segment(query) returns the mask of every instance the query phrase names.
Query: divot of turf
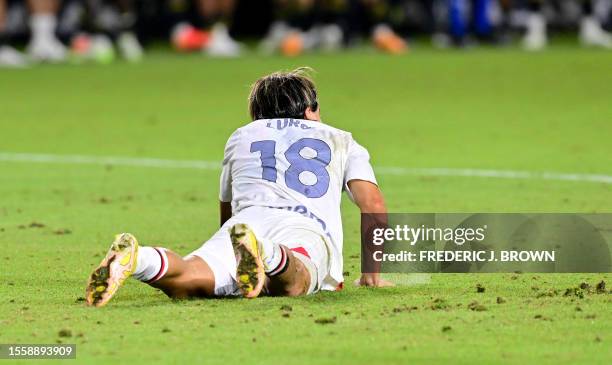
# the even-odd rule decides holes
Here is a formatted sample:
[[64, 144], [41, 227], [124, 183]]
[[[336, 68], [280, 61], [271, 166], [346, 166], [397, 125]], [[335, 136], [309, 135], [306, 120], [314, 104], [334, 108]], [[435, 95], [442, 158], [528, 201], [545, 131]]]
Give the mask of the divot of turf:
[[72, 331], [68, 329], [62, 329], [58, 332], [58, 336], [64, 338], [72, 337]]
[[472, 301], [474, 302], [469, 303], [467, 307], [469, 310], [481, 312], [479, 311], [485, 311], [487, 310], [486, 306], [483, 305], [476, 301]]
[[323, 318], [319, 318], [314, 321], [315, 323], [323, 325], [332, 324], [336, 323], [337, 319], [337, 317], [335, 316], [333, 317]]

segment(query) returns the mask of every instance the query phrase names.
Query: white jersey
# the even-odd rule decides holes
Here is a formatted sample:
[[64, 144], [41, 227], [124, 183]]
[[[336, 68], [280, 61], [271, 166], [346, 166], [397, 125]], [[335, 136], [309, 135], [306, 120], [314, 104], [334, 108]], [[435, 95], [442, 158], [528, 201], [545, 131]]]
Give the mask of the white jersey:
[[251, 206], [285, 209], [292, 218], [297, 213], [307, 217], [327, 240], [330, 246], [330, 274], [335, 281], [342, 282], [342, 254], [343, 236], [340, 207], [342, 190], [348, 191], [347, 182], [356, 179], [377, 183], [369, 159], [369, 153], [353, 139], [350, 133], [316, 121], [289, 119], [270, 119], [254, 121], [236, 130], [226, 143], [220, 187], [220, 201], [231, 202], [234, 215]]

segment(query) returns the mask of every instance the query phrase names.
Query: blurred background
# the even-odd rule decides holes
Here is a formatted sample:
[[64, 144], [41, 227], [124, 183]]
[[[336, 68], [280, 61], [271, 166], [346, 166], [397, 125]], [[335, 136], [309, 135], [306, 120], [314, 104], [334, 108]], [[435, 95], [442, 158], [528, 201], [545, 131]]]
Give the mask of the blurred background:
[[608, 31], [612, 25], [612, 0], [297, 0], [0, 0], [0, 67], [23, 67], [42, 62], [91, 62], [108, 63], [122, 58], [131, 62], [140, 62], [146, 55], [147, 49], [164, 45], [176, 52], [201, 54], [214, 57], [239, 57], [247, 53], [278, 54], [293, 57], [313, 51], [337, 52], [354, 47], [372, 46], [381, 52], [400, 54], [408, 52], [415, 39], [424, 40], [439, 48], [467, 48], [482, 45], [504, 46], [514, 44], [530, 51], [543, 50], [547, 45], [551, 35], [563, 34], [575, 44], [612, 49], [612, 37]]

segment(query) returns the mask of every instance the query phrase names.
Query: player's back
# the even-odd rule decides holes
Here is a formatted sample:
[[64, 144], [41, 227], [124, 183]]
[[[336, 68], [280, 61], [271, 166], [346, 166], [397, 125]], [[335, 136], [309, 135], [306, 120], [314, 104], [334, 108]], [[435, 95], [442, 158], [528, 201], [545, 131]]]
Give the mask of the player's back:
[[326, 238], [330, 252], [330, 275], [338, 283], [342, 282], [342, 266], [343, 236], [340, 206], [342, 190], [348, 190], [348, 181], [361, 180], [377, 184], [367, 150], [358, 144], [349, 133], [316, 121], [292, 119], [265, 119], [252, 122], [233, 133], [226, 145], [221, 178], [220, 201], [232, 203], [233, 214], [237, 214], [251, 207], [269, 207], [271, 211], [261, 213], [279, 218], [279, 226], [298, 225], [300, 229], [316, 230]]
[[230, 138], [226, 146], [221, 191], [221, 200], [227, 201], [231, 199], [234, 213], [251, 206], [263, 206], [290, 210], [302, 214], [319, 222], [326, 234], [330, 235], [329, 228], [334, 225], [340, 229], [340, 201], [343, 188], [348, 151], [352, 138], [349, 133], [315, 121], [288, 119], [256, 120], [237, 130]]

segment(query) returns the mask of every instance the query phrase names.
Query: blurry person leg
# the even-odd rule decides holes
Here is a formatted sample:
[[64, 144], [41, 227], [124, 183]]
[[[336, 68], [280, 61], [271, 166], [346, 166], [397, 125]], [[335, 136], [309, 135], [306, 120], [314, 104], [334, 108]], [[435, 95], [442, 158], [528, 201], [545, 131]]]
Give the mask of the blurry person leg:
[[[202, 259], [196, 256], [185, 258], [167, 249], [162, 248], [142, 247], [142, 253], [138, 255], [143, 257], [134, 274], [135, 278], [163, 291], [168, 296], [175, 299], [180, 299], [198, 297], [211, 297], [214, 295], [215, 279], [212, 271], [207, 263]], [[149, 261], [145, 262], [144, 256], [148, 256]], [[151, 252], [143, 252], [148, 249]]]
[[119, 20], [117, 26], [114, 30], [116, 38], [116, 43], [120, 53], [123, 58], [131, 62], [139, 62], [143, 56], [143, 48], [136, 34], [137, 14], [135, 6], [135, 0], [114, 0], [116, 4], [119, 14]]
[[72, 39], [72, 49], [74, 54], [84, 59], [92, 59], [100, 63], [108, 63], [115, 60], [115, 50], [113, 42], [117, 45], [120, 55], [125, 59], [131, 62], [139, 62], [143, 56], [143, 49], [135, 33], [136, 15], [134, 0], [87, 0], [85, 10], [86, 25], [89, 32], [84, 32], [82, 28]]
[[[215, 278], [211, 269], [202, 258], [196, 257], [183, 258], [177, 254], [167, 249], [159, 247], [141, 246], [133, 235], [126, 233], [117, 235], [106, 255], [99, 265], [90, 274], [86, 290], [86, 301], [88, 305], [99, 307], [106, 305], [130, 276], [161, 290], [172, 298], [179, 298], [213, 296], [215, 286]], [[233, 256], [228, 258], [234, 260]]]
[[594, 12], [593, 0], [582, 0], [582, 14], [579, 26], [579, 40], [582, 45], [589, 46], [595, 46], [612, 49], [612, 35], [604, 30], [599, 20], [595, 15]]
[[493, 41], [493, 30], [491, 22], [489, 18], [491, 4], [492, 0], [448, 0], [449, 22], [449, 31], [452, 40], [455, 45], [461, 47], [471, 44], [472, 40], [471, 35], [482, 41]]
[[200, 51], [207, 46], [210, 40], [210, 33], [202, 29], [205, 25], [197, 6], [197, 0], [177, 0], [175, 1], [164, 1], [162, 7], [161, 16], [165, 19], [168, 24], [167, 28], [170, 30], [170, 39], [172, 44], [175, 49], [181, 52], [189, 52]]
[[7, 20], [8, 4], [7, 0], [0, 0], [0, 67], [25, 67], [27, 64], [25, 57], [17, 50], [9, 45], [9, 36], [7, 30]]
[[[437, 23], [434, 13], [435, 9], [438, 4], [433, 0], [420, 0], [426, 10], [427, 16], [430, 20], [430, 31], [433, 33], [432, 38], [432, 44], [438, 48], [446, 48], [451, 46], [462, 47], [466, 46], [471, 43], [469, 37], [470, 23], [476, 36], [486, 39], [490, 30], [490, 25], [487, 12], [491, 0], [446, 0], [442, 2], [446, 7], [446, 15], [444, 24]], [[472, 14], [468, 14], [468, 9], [471, 9]]]
[[548, 41], [547, 37], [546, 20], [542, 12], [542, 7], [541, 0], [528, 0], [528, 15], [526, 21], [526, 33], [522, 40], [522, 45], [526, 50], [535, 51], [543, 49], [547, 45]]
[[196, 0], [197, 9], [204, 22], [211, 28], [210, 38], [210, 42], [205, 46], [204, 51], [211, 56], [215, 56], [234, 57], [240, 55], [241, 49], [241, 45], [230, 36], [228, 28], [233, 16], [235, 8], [235, 0]]
[[436, 0], [417, 0], [423, 10], [425, 18], [425, 25], [424, 29], [431, 37], [431, 42], [435, 47], [444, 48], [448, 47], [450, 43], [449, 38], [443, 25], [436, 19], [435, 12]]
[[82, 33], [87, 22], [86, 4], [87, 0], [63, 0], [58, 15], [58, 24], [56, 32], [59, 39], [66, 44], [71, 44], [71, 51], [72, 55], [78, 55], [80, 50], [74, 48], [75, 39]]
[[135, 10], [135, 0], [97, 0], [99, 4], [93, 15], [96, 19], [96, 24], [99, 29], [107, 35], [115, 42], [121, 56], [125, 59], [131, 62], [139, 62], [143, 56], [143, 49], [135, 33], [135, 29], [137, 18], [137, 14]]
[[500, 20], [499, 29], [500, 43], [510, 43], [510, 33], [511, 25], [510, 19], [512, 8], [515, 2], [512, 0], [499, 0], [500, 14], [501, 18]]
[[60, 13], [59, 34], [63, 39], [69, 39], [72, 59], [79, 62], [92, 60], [99, 63], [105, 64], [113, 62], [116, 58], [116, 53], [112, 40], [116, 40], [119, 33], [120, 15], [114, 0], [64, 0], [64, 5]]
[[473, 29], [475, 34], [479, 40], [489, 41], [493, 41], [494, 32], [492, 24], [490, 17], [490, 10], [493, 0], [472, 0], [472, 19]]
[[274, 19], [269, 28], [267, 34], [260, 43], [259, 46], [260, 51], [270, 54], [278, 50], [282, 41], [290, 31], [290, 27], [288, 23], [289, 10], [288, 6], [290, 2], [289, 0], [275, 0], [273, 7], [273, 15]]
[[357, 5], [363, 7], [362, 13], [367, 17], [367, 22], [371, 29], [371, 37], [375, 47], [386, 53], [395, 54], [400, 54], [407, 51], [407, 42], [393, 30], [391, 26], [389, 17], [390, 13], [390, 7], [394, 1], [378, 0], [357, 0]]
[[345, 36], [348, 30], [348, 22], [347, 18], [349, 9], [349, 0], [318, 0], [316, 8], [316, 24], [313, 30], [313, 36], [316, 37], [316, 43], [322, 50], [329, 51], [337, 50], [341, 48], [345, 40]]
[[27, 48], [28, 52], [33, 59], [41, 61], [58, 62], [64, 61], [67, 56], [66, 48], [57, 38], [55, 34], [57, 26], [57, 15], [60, 3], [59, 0], [28, 0], [28, 4], [30, 9], [30, 18], [31, 38]]
[[465, 17], [466, 13], [465, 8], [467, 5], [467, 0], [448, 0], [448, 7], [449, 31], [453, 44], [457, 46], [461, 46], [465, 45], [468, 27], [467, 24], [467, 20]]
[[314, 47], [315, 43], [315, 39], [307, 31], [312, 29], [315, 5], [315, 0], [274, 0], [274, 14], [275, 20], [271, 25], [267, 35], [261, 43], [259, 48], [266, 53], [271, 53], [280, 50], [285, 56], [296, 56]]

